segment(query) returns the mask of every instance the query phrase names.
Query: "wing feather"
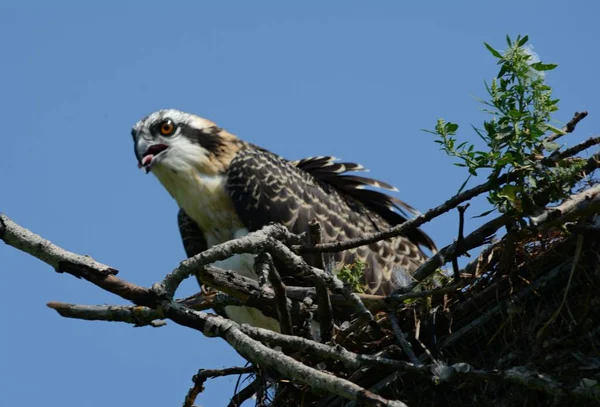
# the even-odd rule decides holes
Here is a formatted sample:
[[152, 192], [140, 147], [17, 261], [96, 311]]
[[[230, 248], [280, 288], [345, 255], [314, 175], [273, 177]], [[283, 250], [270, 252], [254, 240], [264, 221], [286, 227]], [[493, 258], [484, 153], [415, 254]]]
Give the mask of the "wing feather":
[[[187, 258], [193, 257], [207, 249], [207, 244], [202, 232], [196, 223], [187, 215], [183, 209], [179, 209], [177, 218], [180, 235]], [[196, 277], [201, 288], [203, 285], [200, 279], [196, 275]]]
[[[396, 208], [397, 200], [377, 191], [356, 189], [357, 185], [368, 185], [382, 187], [392, 187], [387, 184], [360, 177], [340, 177], [341, 173], [364, 168], [360, 165], [343, 163], [344, 168], [338, 166], [333, 157], [313, 157], [293, 162], [285, 160], [265, 150], [253, 146], [239, 152], [230, 164], [227, 174], [227, 187], [239, 217], [248, 230], [254, 231], [271, 222], [283, 223], [292, 233], [307, 233], [309, 221], [315, 218], [321, 223], [325, 242], [359, 237], [365, 233], [382, 231], [407, 219], [391, 209]], [[386, 294], [396, 287], [393, 273], [399, 267], [411, 274], [427, 257], [417, 244], [434, 249], [433, 242], [420, 230], [407, 237], [400, 237], [335, 254], [335, 262], [349, 264], [359, 259], [367, 264], [364, 276], [367, 292]], [[314, 259], [307, 257], [309, 263], [315, 264]]]

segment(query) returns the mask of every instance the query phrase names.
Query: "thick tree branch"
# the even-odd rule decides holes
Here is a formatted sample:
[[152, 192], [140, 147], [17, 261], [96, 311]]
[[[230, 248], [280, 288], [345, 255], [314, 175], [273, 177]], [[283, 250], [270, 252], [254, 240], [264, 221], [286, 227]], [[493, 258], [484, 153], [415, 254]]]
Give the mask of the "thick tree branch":
[[94, 260], [90, 257], [76, 254], [59, 247], [15, 223], [4, 214], [0, 214], [0, 223], [2, 230], [1, 237], [4, 242], [35, 257], [53, 267], [55, 271], [70, 274], [78, 278], [82, 278], [112, 293], [129, 300], [138, 305], [152, 306], [156, 304], [155, 299], [150, 290], [127, 282], [116, 277], [117, 270]]
[[559, 205], [548, 209], [538, 216], [530, 218], [532, 226], [536, 226], [543, 230], [558, 224], [564, 224], [575, 217], [585, 216], [585, 214], [594, 214], [600, 212], [600, 184], [599, 184], [574, 195], [573, 195]]
[[[325, 373], [305, 365], [286, 355], [270, 348], [244, 334], [238, 325], [233, 322], [217, 316], [212, 316], [201, 311], [192, 310], [174, 301], [167, 290], [149, 290], [121, 280], [105, 271], [113, 269], [95, 262], [84, 256], [79, 256], [54, 245], [11, 221], [2, 214], [2, 239], [15, 247], [32, 254], [51, 265], [59, 265], [66, 261], [72, 265], [72, 273], [76, 270], [83, 269], [79, 276], [125, 299], [142, 304], [147, 304], [160, 311], [168, 318], [181, 325], [201, 331], [208, 337], [222, 337], [242, 356], [256, 364], [273, 369], [283, 376], [306, 384], [318, 390], [334, 393], [351, 400], [385, 406], [405, 406], [403, 402], [387, 400], [364, 389], [346, 380]], [[108, 278], [112, 279], [109, 285], [103, 282]], [[296, 338], [292, 336], [279, 335], [283, 337]]]
[[[355, 384], [343, 379], [322, 372], [307, 366], [284, 354], [267, 347], [260, 342], [247, 336], [242, 330], [246, 325], [241, 327], [233, 322], [220, 317], [212, 317], [201, 311], [190, 310], [176, 303], [164, 301], [163, 307], [166, 316], [180, 324], [200, 331], [209, 337], [217, 336], [224, 339], [244, 358], [263, 367], [272, 368], [284, 377], [304, 383], [316, 389], [337, 394], [350, 400], [356, 400], [377, 405], [388, 406], [405, 406], [403, 402], [387, 400], [366, 390]], [[297, 337], [277, 334], [285, 338], [297, 338]]]
[[202, 267], [220, 260], [224, 260], [229, 258], [236, 254], [242, 254], [246, 253], [257, 254], [265, 251], [268, 238], [297, 241], [298, 237], [290, 233], [284, 226], [277, 224], [270, 224], [255, 232], [250, 233], [243, 237], [215, 246], [181, 262], [179, 266], [167, 275], [162, 282], [154, 285], [152, 288], [171, 298], [174, 296], [176, 290], [183, 281], [191, 275], [201, 271]]

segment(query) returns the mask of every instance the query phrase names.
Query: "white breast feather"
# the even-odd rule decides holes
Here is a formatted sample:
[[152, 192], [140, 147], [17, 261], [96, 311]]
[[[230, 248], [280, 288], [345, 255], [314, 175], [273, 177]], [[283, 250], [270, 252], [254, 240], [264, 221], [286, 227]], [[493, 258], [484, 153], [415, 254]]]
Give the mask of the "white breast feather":
[[[208, 176], [201, 174], [194, 168], [190, 166], [184, 166], [176, 172], [166, 168], [157, 168], [153, 170], [156, 176], [190, 218], [195, 221], [203, 232], [208, 248], [235, 238], [242, 237], [248, 233], [237, 215], [230, 197], [226, 189], [226, 177], [222, 175]], [[247, 324], [279, 332], [280, 330], [278, 321], [264, 315], [259, 309], [243, 306], [229, 306], [224, 308], [228, 317], [239, 324]], [[214, 265], [228, 270], [235, 271], [246, 277], [257, 279], [254, 269], [254, 255], [248, 254], [234, 256], [226, 260], [215, 262]]]

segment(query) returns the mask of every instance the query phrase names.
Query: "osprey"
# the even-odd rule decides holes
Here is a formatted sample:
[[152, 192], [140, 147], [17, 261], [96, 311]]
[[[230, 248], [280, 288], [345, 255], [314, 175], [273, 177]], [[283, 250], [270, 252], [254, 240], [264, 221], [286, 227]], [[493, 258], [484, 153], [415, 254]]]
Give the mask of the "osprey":
[[[180, 207], [178, 215], [178, 224], [186, 255], [190, 257], [215, 245], [243, 236], [272, 222], [282, 223], [291, 233], [299, 234], [308, 231], [310, 220], [315, 219], [322, 225], [322, 242], [352, 239], [367, 233], [381, 231], [406, 221], [406, 210], [415, 213], [414, 209], [402, 201], [374, 189], [364, 189], [368, 186], [395, 191], [394, 187], [376, 180], [346, 173], [366, 170], [360, 164], [340, 163], [328, 156], [311, 157], [295, 161], [289, 161], [267, 150], [242, 140], [206, 119], [174, 109], [156, 111], [137, 123], [132, 130], [135, 154], [140, 167], [154, 174]], [[334, 254], [335, 267], [360, 261], [366, 265], [362, 278], [366, 293], [388, 295], [398, 284], [398, 276], [415, 271], [427, 258], [421, 246], [435, 252], [435, 244], [422, 230], [418, 229], [406, 235]], [[278, 322], [253, 308], [236, 306], [225, 307], [225, 312], [231, 320], [279, 331]], [[253, 255], [243, 254], [214, 264], [254, 279]]]

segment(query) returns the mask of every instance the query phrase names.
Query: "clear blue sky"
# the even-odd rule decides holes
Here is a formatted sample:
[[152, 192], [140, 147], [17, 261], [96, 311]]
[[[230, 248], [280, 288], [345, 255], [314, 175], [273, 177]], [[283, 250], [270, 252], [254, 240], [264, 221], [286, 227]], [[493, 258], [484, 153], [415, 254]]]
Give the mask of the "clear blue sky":
[[[483, 40], [502, 48], [505, 34], [527, 34], [543, 61], [560, 64], [548, 77], [562, 103], [557, 119], [566, 122], [576, 110], [590, 110], [590, 116], [578, 127], [577, 136], [565, 138], [571, 143], [599, 132], [598, 72], [599, 6], [594, 2], [537, 1], [317, 2], [236, 1], [210, 2], [92, 2], [2, 2], [0, 6], [0, 110], [2, 114], [0, 161], [0, 212], [69, 250], [89, 255], [120, 270], [122, 278], [147, 286], [160, 279], [184, 257], [176, 226], [176, 205], [156, 180], [137, 169], [130, 134], [131, 125], [148, 113], [161, 108], [174, 107], [207, 117], [243, 138], [289, 158], [328, 154], [359, 162], [371, 169], [370, 175], [398, 186], [399, 196], [423, 211], [454, 194], [464, 179], [464, 172], [453, 165], [422, 128], [432, 128], [438, 116], [460, 123], [467, 139], [474, 139], [468, 124], [478, 124], [483, 117], [473, 96], [485, 96], [483, 81], [495, 74], [495, 63], [483, 46]], [[220, 368], [243, 362], [221, 339], [210, 339], [172, 323], [160, 329], [136, 328], [120, 323], [88, 322], [64, 319], [44, 305], [50, 300], [90, 304], [125, 303], [88, 283], [55, 273], [47, 266], [10, 247], [0, 245], [2, 327], [0, 335], [0, 405], [122, 406], [179, 406], [198, 367]], [[231, 397], [235, 377], [211, 381], [197, 402], [204, 406], [221, 406]], [[424, 227], [442, 247], [451, 242], [456, 233], [457, 216], [455, 212]], [[486, 208], [482, 201], [468, 212], [473, 216]], [[181, 290], [184, 295], [196, 288], [191, 281]], [[480, 222], [470, 220], [466, 230], [472, 230]]]

